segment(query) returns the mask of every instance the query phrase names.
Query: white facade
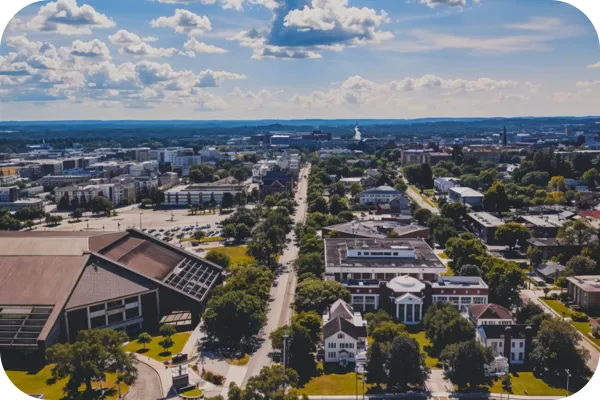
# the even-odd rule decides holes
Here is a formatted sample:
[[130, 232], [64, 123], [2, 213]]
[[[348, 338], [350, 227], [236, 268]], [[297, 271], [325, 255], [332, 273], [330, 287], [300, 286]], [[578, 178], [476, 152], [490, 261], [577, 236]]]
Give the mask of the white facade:
[[402, 196], [402, 193], [388, 186], [379, 186], [381, 187], [371, 189], [364, 191], [359, 194], [359, 198], [360, 204], [370, 204], [389, 203], [393, 199], [399, 196]]
[[440, 178], [436, 178], [434, 181], [434, 186], [439, 192], [444, 193], [448, 193], [448, 192], [450, 188], [460, 186], [460, 180], [459, 178], [451, 177], [442, 177]]
[[353, 338], [349, 335], [339, 331], [338, 333], [324, 340], [325, 362], [341, 362], [346, 361], [351, 362], [355, 362], [355, 357], [358, 351], [358, 340]]

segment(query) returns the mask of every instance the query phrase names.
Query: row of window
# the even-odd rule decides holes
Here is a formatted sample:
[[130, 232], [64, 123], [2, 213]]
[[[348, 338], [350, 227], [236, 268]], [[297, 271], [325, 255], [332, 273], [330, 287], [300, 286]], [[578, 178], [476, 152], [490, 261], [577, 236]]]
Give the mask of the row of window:
[[104, 310], [106, 309], [110, 310], [111, 309], [118, 308], [124, 304], [130, 304], [134, 303], [138, 301], [138, 296], [133, 296], [135, 297], [130, 297], [125, 299], [121, 299], [105, 303], [94, 305], [89, 307], [89, 311], [92, 313], [98, 311]]
[[[334, 359], [338, 357], [338, 354], [335, 352], [328, 352], [328, 357], [329, 359], [334, 358]], [[349, 352], [348, 355], [351, 358], [355, 356], [355, 353], [353, 352]]]
[[90, 322], [91, 328], [99, 328], [104, 326], [109, 325], [115, 324], [129, 319], [140, 317], [139, 308], [131, 308], [126, 310], [124, 314], [121, 312], [115, 313], [111, 315], [103, 315], [95, 317], [90, 318]]

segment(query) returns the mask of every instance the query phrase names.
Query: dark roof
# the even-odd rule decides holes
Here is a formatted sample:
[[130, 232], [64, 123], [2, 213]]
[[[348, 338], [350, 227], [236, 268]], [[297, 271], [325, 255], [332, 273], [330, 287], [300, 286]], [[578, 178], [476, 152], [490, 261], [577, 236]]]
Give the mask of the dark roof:
[[323, 326], [323, 336], [325, 339], [330, 337], [338, 333], [338, 332], [342, 332], [350, 336], [355, 339], [362, 337], [366, 337], [366, 327], [357, 327], [351, 322], [339, 316], [329, 321]]
[[565, 271], [567, 267], [556, 262], [548, 262], [548, 263], [540, 265], [536, 271], [544, 276], [549, 276], [556, 273], [557, 272], [561, 272]]
[[[429, 228], [423, 226], [410, 224], [412, 225], [401, 224], [393, 221], [352, 221], [339, 224], [332, 225], [322, 228], [329, 230], [335, 230], [342, 235], [345, 234], [367, 238], [379, 238], [383, 239], [387, 237], [386, 231], [391, 229], [400, 236], [398, 237], [409, 238], [414, 234], [421, 233], [425, 231], [429, 232]], [[410, 220], [411, 216], [406, 219]], [[382, 229], [381, 233], [378, 228]]]
[[478, 305], [473, 305], [469, 307], [469, 311], [473, 318], [477, 320], [482, 319], [512, 319], [512, 313], [507, 309], [499, 305], [493, 304], [482, 304]]
[[353, 320], [353, 310], [350, 305], [341, 300], [333, 304], [329, 316], [329, 320], [332, 320], [338, 317], [348, 320]]
[[537, 334], [538, 327], [534, 325], [514, 324], [512, 325], [484, 325], [479, 328], [483, 329], [487, 338], [490, 339], [498, 339], [505, 338], [507, 328], [510, 328], [511, 333], [511, 337], [515, 339], [526, 339], [526, 331], [529, 326], [533, 337]]
[[78, 283], [73, 291], [65, 308], [70, 309], [123, 297], [135, 295], [156, 289], [157, 285], [152, 281], [132, 272], [122, 268], [115, 264], [94, 256], [93, 255], [84, 270]]

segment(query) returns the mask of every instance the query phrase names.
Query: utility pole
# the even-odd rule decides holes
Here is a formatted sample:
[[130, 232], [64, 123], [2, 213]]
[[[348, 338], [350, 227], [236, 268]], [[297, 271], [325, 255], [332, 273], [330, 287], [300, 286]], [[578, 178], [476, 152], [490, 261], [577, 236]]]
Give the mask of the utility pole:
[[288, 346], [289, 336], [286, 328], [285, 334], [284, 334], [283, 353], [283, 363], [284, 369], [287, 368]]
[[140, 230], [142, 230], [142, 214], [144, 214], [140, 212]]
[[571, 375], [569, 369], [565, 369], [566, 374], [567, 374], [566, 391], [566, 397], [568, 397], [569, 393], [569, 379]]

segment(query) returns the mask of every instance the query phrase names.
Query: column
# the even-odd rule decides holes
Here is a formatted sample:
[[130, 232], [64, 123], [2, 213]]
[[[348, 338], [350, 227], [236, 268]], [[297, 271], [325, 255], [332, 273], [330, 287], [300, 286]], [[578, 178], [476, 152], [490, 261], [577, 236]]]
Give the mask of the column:
[[406, 322], [407, 318], [407, 308], [405, 304], [404, 307], [404, 318], [402, 322]]
[[414, 319], [415, 313], [415, 306], [414, 304], [411, 311], [412, 313], [412, 320], [413, 324], [415, 321], [415, 317]]
[[398, 319], [400, 318], [399, 313], [399, 304], [396, 304], [396, 318]]

